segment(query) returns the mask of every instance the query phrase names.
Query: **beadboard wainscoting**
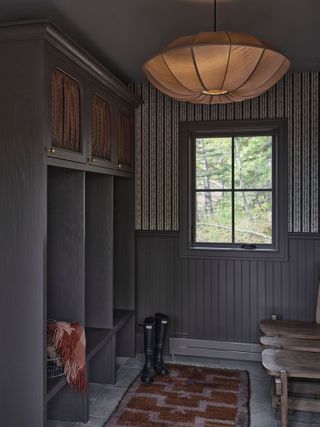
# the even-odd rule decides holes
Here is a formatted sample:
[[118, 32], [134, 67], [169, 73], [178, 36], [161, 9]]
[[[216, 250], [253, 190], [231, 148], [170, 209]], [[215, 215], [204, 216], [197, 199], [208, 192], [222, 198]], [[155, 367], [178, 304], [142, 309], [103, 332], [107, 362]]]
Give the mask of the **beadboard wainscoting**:
[[[320, 269], [320, 234], [289, 234], [289, 251], [288, 262], [214, 259], [180, 258], [179, 237], [178, 232], [150, 232], [136, 231], [137, 319], [140, 324], [145, 317], [157, 311], [164, 312], [170, 316], [170, 336], [187, 337], [212, 340], [229, 340], [237, 342], [243, 341], [255, 343], [259, 341], [259, 319], [270, 318], [273, 313], [286, 319], [305, 320], [314, 320]], [[138, 349], [141, 350], [141, 340], [138, 338]]]
[[248, 101], [223, 105], [196, 105], [183, 102], [177, 102], [159, 92], [147, 82], [129, 85], [142, 98], [143, 104], [136, 110], [136, 230], [179, 230], [179, 160], [178, 155], [179, 133], [179, 123], [187, 121], [230, 120], [244, 120], [288, 118], [288, 232], [319, 232], [318, 174], [319, 164], [319, 72], [300, 72], [286, 75], [281, 81], [262, 96]]

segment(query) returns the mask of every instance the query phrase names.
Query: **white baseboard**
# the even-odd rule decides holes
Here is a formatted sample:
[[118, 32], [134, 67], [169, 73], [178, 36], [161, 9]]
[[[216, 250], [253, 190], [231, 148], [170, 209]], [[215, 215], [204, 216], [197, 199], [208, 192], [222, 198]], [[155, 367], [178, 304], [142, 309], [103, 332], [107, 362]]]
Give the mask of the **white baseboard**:
[[218, 358], [225, 359], [253, 361], [261, 361], [261, 348], [259, 344], [243, 342], [219, 341], [205, 340], [189, 338], [177, 338], [173, 337], [169, 339], [169, 351], [172, 356], [178, 355], [193, 356]]

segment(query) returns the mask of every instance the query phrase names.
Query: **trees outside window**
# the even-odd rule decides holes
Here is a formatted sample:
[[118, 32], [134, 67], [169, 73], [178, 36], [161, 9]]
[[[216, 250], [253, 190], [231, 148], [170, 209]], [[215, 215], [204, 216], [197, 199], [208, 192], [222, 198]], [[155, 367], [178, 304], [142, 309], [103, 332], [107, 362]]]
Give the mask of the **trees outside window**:
[[278, 121], [186, 123], [181, 126], [181, 233], [182, 251], [184, 255], [195, 255], [196, 251], [203, 254], [213, 256], [215, 250], [217, 255], [231, 257], [270, 257], [277, 256], [284, 257], [286, 253], [286, 237], [287, 233], [286, 204], [287, 194], [286, 185], [286, 151], [285, 122]]
[[273, 139], [271, 134], [263, 136], [206, 137], [195, 139], [195, 172], [196, 176], [195, 191], [195, 242], [210, 242], [256, 244], [272, 244], [272, 147]]

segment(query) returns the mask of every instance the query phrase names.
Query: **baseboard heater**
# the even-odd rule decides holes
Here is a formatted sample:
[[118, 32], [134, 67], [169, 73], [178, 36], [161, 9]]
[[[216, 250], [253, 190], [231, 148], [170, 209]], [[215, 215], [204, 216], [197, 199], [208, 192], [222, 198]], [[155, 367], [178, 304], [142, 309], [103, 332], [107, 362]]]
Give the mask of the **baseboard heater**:
[[261, 348], [259, 344], [244, 342], [218, 341], [187, 338], [171, 337], [169, 340], [169, 351], [172, 356], [178, 355], [191, 356], [208, 357], [226, 359], [253, 361], [261, 361]]

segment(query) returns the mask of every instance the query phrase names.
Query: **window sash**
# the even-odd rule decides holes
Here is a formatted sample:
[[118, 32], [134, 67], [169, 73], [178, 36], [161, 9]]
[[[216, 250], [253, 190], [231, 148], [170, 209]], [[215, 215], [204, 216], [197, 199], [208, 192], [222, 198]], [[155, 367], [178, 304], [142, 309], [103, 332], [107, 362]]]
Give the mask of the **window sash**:
[[[270, 132], [231, 133], [226, 132], [220, 134], [214, 133], [210, 135], [208, 133], [202, 136], [198, 134], [192, 138], [191, 145], [192, 149], [191, 154], [191, 190], [192, 194], [191, 219], [191, 244], [200, 247], [235, 248], [243, 248], [245, 244], [253, 245], [252, 249], [269, 249], [275, 247], [275, 196], [274, 185], [276, 177], [276, 151], [274, 134]], [[251, 188], [243, 189], [235, 188], [235, 158], [234, 139], [237, 137], [256, 137], [259, 136], [268, 136], [272, 138], [271, 147], [272, 152], [271, 164], [272, 184], [271, 188]], [[271, 192], [271, 198], [272, 202], [271, 209], [271, 222], [272, 226], [271, 243], [249, 243], [243, 242], [239, 243], [235, 242], [235, 193], [244, 192], [255, 192]], [[214, 138], [231, 138], [232, 142], [231, 147], [231, 189], [203, 189], [197, 187], [196, 150], [196, 141], [201, 138], [205, 139]], [[232, 193], [231, 200], [231, 216], [232, 242], [200, 242], [196, 240], [197, 225], [196, 216], [196, 197], [198, 192], [221, 192]]]

